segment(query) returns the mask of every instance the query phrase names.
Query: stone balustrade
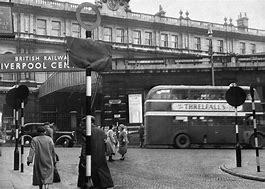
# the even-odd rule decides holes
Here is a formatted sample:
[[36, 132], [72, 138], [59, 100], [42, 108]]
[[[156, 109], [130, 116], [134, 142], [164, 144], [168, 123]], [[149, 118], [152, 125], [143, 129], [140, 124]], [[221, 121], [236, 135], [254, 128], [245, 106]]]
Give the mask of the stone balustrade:
[[[162, 17], [154, 15], [140, 13], [132, 12], [126, 12], [126, 17], [116, 14], [109, 15], [107, 16], [139, 20], [139, 21], [154, 22], [163, 23], [171, 25], [183, 26], [192, 27], [196, 27], [201, 28], [208, 29], [209, 25], [211, 25], [213, 30], [241, 33], [260, 36], [265, 36], [265, 30], [261, 30], [252, 28], [243, 29], [235, 26], [231, 24], [222, 24], [206, 22], [188, 19], [186, 18], [182, 18]], [[51, 0], [12, 0], [10, 1], [16, 4], [23, 4], [32, 6], [36, 6], [51, 9], [53, 9], [69, 11], [74, 11], [75, 13], [77, 6], [78, 8], [78, 4], [75, 4], [67, 2], [62, 2]], [[84, 8], [83, 11], [85, 13], [92, 13], [90, 9], [88, 8]]]

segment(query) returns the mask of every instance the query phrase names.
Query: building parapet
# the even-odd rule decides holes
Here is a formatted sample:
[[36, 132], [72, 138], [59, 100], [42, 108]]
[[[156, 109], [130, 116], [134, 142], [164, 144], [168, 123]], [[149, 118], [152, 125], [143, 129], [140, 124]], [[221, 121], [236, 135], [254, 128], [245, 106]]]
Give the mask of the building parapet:
[[[125, 59], [121, 58], [113, 59], [112, 66], [112, 71], [130, 71], [153, 70], [172, 70], [195, 69], [211, 69], [212, 66], [210, 56], [195, 56], [188, 58], [188, 56], [183, 58], [172, 57], [166, 58], [151, 58], [139, 59], [141, 58], [135, 59]], [[230, 55], [226, 56], [213, 56], [213, 64], [214, 68], [219, 70], [230, 69], [265, 70], [265, 55], [259, 55], [233, 56]]]
[[[233, 32], [254, 35], [261, 36], [265, 36], [265, 30], [251, 28], [247, 28], [243, 29], [240, 27], [234, 26], [232, 23], [228, 24], [227, 23], [223, 24], [213, 23], [201, 21], [193, 20], [185, 18], [176, 18], [153, 15], [127, 11], [125, 17], [123, 13], [115, 12], [114, 11], [112, 15], [101, 13], [103, 15], [120, 18], [127, 19], [131, 19], [140, 21], [151, 22], [163, 23], [171, 25], [181, 26], [192, 27], [207, 29], [209, 28], [209, 25], [211, 25], [213, 30], [221, 31], [226, 32]], [[35, 6], [49, 9], [62, 10], [75, 12], [77, 7], [78, 7], [78, 4], [75, 4], [67, 2], [62, 2], [51, 0], [11, 0], [12, 3], [18, 4], [22, 4], [31, 6]], [[89, 8], [85, 8], [84, 7], [83, 12], [89, 14], [93, 14], [91, 10]]]

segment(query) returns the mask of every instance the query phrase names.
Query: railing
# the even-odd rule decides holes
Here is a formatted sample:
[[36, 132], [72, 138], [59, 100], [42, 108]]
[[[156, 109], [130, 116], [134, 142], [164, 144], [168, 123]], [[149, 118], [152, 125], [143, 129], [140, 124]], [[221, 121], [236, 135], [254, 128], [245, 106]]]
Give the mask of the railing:
[[[109, 15], [109, 16], [116, 17], [131, 19], [149, 22], [153, 22], [164, 23], [171, 25], [185, 26], [192, 27], [197, 27], [201, 28], [208, 29], [209, 25], [211, 25], [213, 30], [224, 31], [228, 31], [232, 32], [243, 33], [252, 35], [265, 36], [265, 30], [256, 29], [252, 28], [248, 28], [244, 30], [240, 28], [230, 24], [225, 24], [227, 25], [222, 24], [206, 22], [188, 19], [184, 18], [182, 19], [178, 18], [166, 17], [161, 17], [153, 15], [133, 12], [126, 12], [126, 17], [116, 14]], [[71, 11], [75, 12], [78, 5], [76, 4], [51, 0], [11, 0], [11, 2], [18, 4], [22, 4], [41, 7], [45, 8], [54, 9], [60, 10]], [[91, 9], [85, 8], [83, 10], [84, 13], [92, 13]]]

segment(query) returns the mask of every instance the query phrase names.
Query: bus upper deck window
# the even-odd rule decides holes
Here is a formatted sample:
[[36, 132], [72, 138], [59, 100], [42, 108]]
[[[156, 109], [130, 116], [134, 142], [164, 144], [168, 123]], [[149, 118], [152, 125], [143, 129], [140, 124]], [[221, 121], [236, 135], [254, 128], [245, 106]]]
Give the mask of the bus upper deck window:
[[168, 89], [163, 89], [159, 90], [154, 93], [153, 94], [151, 97], [153, 99], [169, 99], [170, 97], [170, 90]]

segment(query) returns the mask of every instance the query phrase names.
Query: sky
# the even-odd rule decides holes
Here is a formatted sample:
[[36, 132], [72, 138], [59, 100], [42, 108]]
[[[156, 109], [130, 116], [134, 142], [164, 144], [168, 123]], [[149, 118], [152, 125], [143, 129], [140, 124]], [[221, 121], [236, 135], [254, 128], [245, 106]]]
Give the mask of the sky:
[[[248, 23], [250, 28], [260, 29], [265, 30], [265, 0], [130, 0], [130, 7], [133, 12], [152, 14], [157, 13], [159, 9], [159, 5], [161, 5], [166, 14], [167, 17], [179, 18], [179, 12], [180, 10], [184, 11], [183, 16], [185, 16], [185, 12], [188, 11], [190, 19], [194, 20], [224, 24], [224, 18], [227, 17], [228, 19], [232, 18], [232, 23], [237, 26], [236, 21], [240, 13], [244, 14], [246, 13], [249, 19]], [[84, 2], [90, 2], [94, 4], [95, 0], [59, 0], [61, 1], [65, 1], [73, 3], [80, 4]]]

